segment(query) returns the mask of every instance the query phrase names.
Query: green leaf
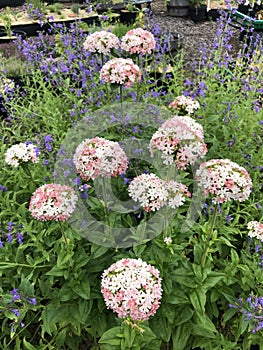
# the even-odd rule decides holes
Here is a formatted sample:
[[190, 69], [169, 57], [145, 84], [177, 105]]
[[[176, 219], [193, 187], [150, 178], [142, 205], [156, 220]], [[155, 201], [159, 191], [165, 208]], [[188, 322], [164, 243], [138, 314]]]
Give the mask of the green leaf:
[[88, 279], [84, 280], [80, 281], [82, 282], [77, 281], [76, 284], [73, 285], [72, 288], [74, 292], [84, 299], [87, 300], [90, 298], [90, 284]]
[[175, 291], [173, 290], [172, 294], [168, 295], [166, 299], [167, 303], [175, 305], [180, 304], [180, 305], [185, 304], [189, 304], [189, 299], [187, 295], [182, 291], [178, 290]]
[[97, 258], [105, 254], [109, 249], [108, 247], [96, 245], [97, 244], [92, 244], [91, 248], [91, 252], [92, 258], [93, 259]]
[[223, 321], [226, 322], [234, 316], [238, 311], [236, 308], [229, 308], [225, 313]]
[[60, 269], [56, 266], [54, 266], [51, 270], [46, 273], [46, 275], [55, 276], [63, 276], [64, 274], [63, 270]]
[[23, 345], [25, 350], [35, 350], [35, 346], [31, 345], [30, 343], [26, 341], [26, 338], [23, 338]]
[[185, 350], [188, 340], [191, 334], [192, 328], [192, 323], [189, 321], [185, 323], [175, 328], [175, 329], [172, 335], [173, 346], [173, 350]]
[[177, 310], [174, 323], [173, 322], [173, 326], [178, 326], [182, 324], [183, 324], [191, 319], [194, 313], [194, 311], [189, 307], [191, 306], [184, 306]]
[[193, 330], [193, 334], [196, 335], [202, 336], [206, 338], [214, 338], [217, 331], [214, 325], [210, 319], [205, 315], [201, 316], [197, 314], [196, 314], [194, 318]]
[[211, 272], [207, 278], [205, 280], [203, 286], [204, 289], [207, 290], [211, 289], [213, 287], [225, 277], [225, 274], [216, 272]]
[[101, 350], [120, 350], [121, 346], [121, 339], [123, 335], [122, 332], [122, 327], [118, 326], [119, 327], [114, 327], [108, 330], [103, 334], [98, 343], [100, 344]]
[[168, 323], [167, 319], [162, 315], [159, 317], [155, 316], [151, 321], [150, 326], [151, 324], [151, 328], [157, 336], [157, 337], [162, 339], [165, 342], [169, 342], [171, 336], [172, 330], [172, 325]]
[[57, 262], [57, 267], [61, 269], [68, 267], [68, 263], [66, 266], [65, 264], [70, 261], [70, 260], [74, 254], [73, 252], [69, 253], [66, 251], [61, 251], [58, 257]]
[[194, 290], [191, 294], [190, 292], [190, 299], [193, 306], [197, 313], [202, 315], [205, 313], [206, 295], [206, 291], [202, 290], [204, 289], [202, 288]]

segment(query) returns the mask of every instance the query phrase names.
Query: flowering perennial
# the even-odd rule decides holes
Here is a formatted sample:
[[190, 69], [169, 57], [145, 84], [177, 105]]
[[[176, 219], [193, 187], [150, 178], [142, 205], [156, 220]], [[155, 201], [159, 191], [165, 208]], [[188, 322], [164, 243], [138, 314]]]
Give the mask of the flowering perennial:
[[5, 160], [7, 164], [12, 166], [17, 167], [22, 163], [25, 163], [30, 161], [34, 163], [38, 163], [39, 161], [39, 156], [40, 152], [38, 148], [34, 145], [30, 143], [20, 143], [10, 147], [6, 152], [5, 155]]
[[159, 276], [159, 271], [154, 267], [144, 262], [140, 259], [123, 259], [111, 265], [108, 269], [103, 272], [102, 279], [101, 290], [107, 307], [116, 312], [119, 318], [130, 318], [135, 321], [148, 320], [150, 316], [154, 315], [159, 307], [160, 301], [162, 295], [161, 280]]
[[162, 180], [154, 174], [141, 174], [133, 179], [130, 183], [128, 189], [129, 194], [133, 200], [139, 202], [146, 212], [155, 211], [166, 205], [172, 208], [180, 207], [185, 201], [185, 197], [190, 197], [191, 195], [186, 186], [173, 180], [167, 181]]
[[100, 79], [106, 82], [110, 83], [114, 83], [124, 85], [127, 87], [130, 87], [134, 85], [134, 83], [139, 82], [141, 78], [141, 71], [139, 67], [130, 59], [118, 58], [114, 58], [104, 64], [100, 72]]
[[137, 28], [135, 29], [129, 30], [122, 39], [121, 42], [121, 48], [131, 54], [140, 54], [144, 55], [147, 54], [151, 54], [154, 49], [155, 49], [156, 43], [155, 39], [152, 33], [148, 31], [141, 28]]
[[155, 211], [159, 209], [165, 205], [168, 196], [168, 192], [165, 186], [165, 181], [161, 179], [154, 174], [142, 174], [134, 178], [130, 183], [128, 189], [129, 194], [133, 200], [139, 202], [146, 212]]
[[188, 116], [174, 116], [174, 117], [164, 122], [160, 128], [154, 134], [151, 139], [149, 148], [152, 157], [155, 149], [162, 151], [162, 157], [164, 160], [164, 164], [169, 165], [175, 163], [178, 169], [184, 170], [189, 164], [193, 165], [199, 158], [203, 158], [207, 152], [207, 148], [203, 138], [203, 127], [190, 117]]
[[43, 185], [36, 190], [33, 194], [30, 201], [29, 209], [33, 217], [41, 221], [51, 220], [60, 221], [67, 221], [75, 209], [77, 200], [77, 196], [72, 188], [62, 185], [52, 183]]
[[263, 224], [259, 222], [255, 221], [251, 221], [247, 224], [248, 230], [249, 228], [248, 236], [252, 238], [254, 238], [254, 237], [263, 242]]
[[168, 206], [174, 209], [177, 207], [182, 206], [185, 201], [186, 197], [191, 197], [191, 194], [186, 186], [182, 184], [172, 180], [165, 182], [165, 188], [167, 189], [168, 193], [167, 200], [166, 202]]
[[84, 50], [85, 50], [96, 53], [108, 54], [114, 48], [118, 48], [120, 43], [118, 37], [112, 33], [107, 31], [101, 30], [103, 31], [97, 31], [89, 35], [86, 39], [83, 46]]
[[188, 114], [192, 114], [197, 110], [201, 107], [200, 106], [199, 102], [194, 100], [189, 96], [188, 96], [180, 95], [182, 96], [177, 96], [173, 102], [169, 104], [168, 108], [182, 112], [186, 112]]
[[195, 180], [196, 178], [198, 185], [203, 189], [203, 194], [207, 197], [212, 194], [213, 198], [213, 203], [222, 203], [231, 200], [236, 200], [241, 202], [246, 200], [249, 196], [251, 191], [252, 183], [251, 179], [248, 173], [244, 168], [233, 162], [228, 159], [213, 159], [209, 161], [202, 163], [196, 173]]
[[98, 137], [93, 138], [84, 140], [76, 149], [73, 160], [77, 170], [82, 179], [86, 180], [93, 179], [100, 177], [104, 177], [108, 178], [112, 176], [115, 177], [125, 172], [128, 166], [128, 159], [125, 153], [122, 149], [117, 142], [112, 141]]

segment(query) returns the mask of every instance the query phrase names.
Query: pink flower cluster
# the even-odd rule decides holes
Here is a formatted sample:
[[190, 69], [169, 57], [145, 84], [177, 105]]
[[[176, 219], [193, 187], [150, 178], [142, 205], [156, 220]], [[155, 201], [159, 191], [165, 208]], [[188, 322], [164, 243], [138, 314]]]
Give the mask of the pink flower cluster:
[[263, 224], [259, 222], [255, 221], [250, 221], [247, 225], [247, 227], [249, 230], [248, 236], [252, 238], [256, 238], [262, 242], [263, 242]]
[[108, 269], [103, 272], [102, 279], [101, 290], [107, 307], [116, 312], [119, 318], [130, 318], [135, 321], [148, 320], [150, 316], [154, 315], [159, 307], [160, 301], [162, 295], [161, 280], [158, 269], [144, 262], [140, 259], [123, 259], [111, 265]]
[[41, 221], [51, 220], [60, 221], [67, 221], [75, 209], [77, 200], [77, 196], [72, 188], [63, 185], [53, 184], [46, 184], [38, 188], [33, 194], [30, 201], [29, 209], [33, 217]]
[[141, 28], [137, 28], [135, 29], [129, 30], [124, 36], [121, 41], [121, 48], [131, 54], [140, 54], [144, 55], [147, 54], [151, 54], [154, 49], [155, 49], [156, 43], [155, 39], [152, 33], [148, 31]]
[[168, 181], [165, 181], [161, 179], [154, 174], [141, 174], [133, 179], [130, 183], [128, 189], [129, 194], [134, 201], [139, 202], [146, 212], [154, 211], [158, 210], [166, 205], [172, 208], [180, 207], [185, 202], [185, 198], [191, 196], [186, 186], [182, 184], [176, 182], [172, 180]]
[[169, 104], [168, 108], [174, 109], [181, 112], [185, 112], [188, 114], [192, 114], [197, 110], [201, 107], [200, 106], [199, 102], [194, 100], [189, 96], [179, 95], [181, 96], [177, 96], [173, 102]]
[[152, 137], [149, 146], [152, 157], [155, 149], [160, 150], [162, 153], [161, 157], [164, 159], [164, 164], [169, 165], [175, 163], [178, 169], [184, 170], [189, 164], [193, 165], [199, 158], [203, 158], [207, 152], [207, 148], [204, 142], [204, 135], [202, 126], [189, 116], [174, 116], [174, 117], [164, 122], [162, 125]]
[[242, 167], [228, 159], [213, 159], [206, 162], [202, 163], [199, 168], [196, 172], [195, 178], [198, 185], [203, 189], [203, 194], [207, 197], [212, 194], [213, 199], [213, 203], [222, 203], [231, 200], [236, 200], [241, 202], [246, 200], [249, 196], [251, 191], [252, 186], [252, 182], [250, 177], [247, 171]]
[[100, 79], [106, 82], [110, 83], [114, 83], [124, 85], [127, 87], [130, 87], [141, 80], [141, 71], [139, 67], [130, 59], [118, 58], [114, 58], [104, 64], [100, 72]]
[[76, 167], [77, 171], [84, 180], [94, 179], [100, 177], [104, 177], [108, 178], [112, 176], [115, 177], [123, 173], [127, 170], [128, 164], [128, 159], [125, 153], [122, 149], [117, 142], [115, 142], [99, 137], [84, 140], [76, 149], [73, 159], [73, 161]]
[[86, 39], [83, 46], [84, 50], [86, 50], [92, 52], [96, 52], [104, 54], [109, 54], [112, 49], [117, 48], [119, 47], [120, 43], [118, 37], [112, 33], [102, 30], [104, 31], [97, 31], [89, 35]]
[[6, 163], [12, 166], [17, 167], [22, 163], [25, 163], [30, 161], [34, 163], [38, 163], [39, 161], [39, 156], [40, 152], [37, 147], [32, 144], [23, 143], [19, 143], [10, 147], [6, 152], [5, 155], [5, 159]]

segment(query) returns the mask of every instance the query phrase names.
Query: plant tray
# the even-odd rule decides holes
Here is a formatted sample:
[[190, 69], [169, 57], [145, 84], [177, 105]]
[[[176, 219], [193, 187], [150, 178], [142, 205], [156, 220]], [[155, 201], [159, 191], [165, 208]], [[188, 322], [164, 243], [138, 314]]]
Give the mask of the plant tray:
[[236, 23], [240, 24], [240, 26], [249, 28], [253, 28], [260, 31], [262, 30], [263, 32], [263, 20], [258, 20], [242, 13], [235, 9], [231, 11], [230, 16]]

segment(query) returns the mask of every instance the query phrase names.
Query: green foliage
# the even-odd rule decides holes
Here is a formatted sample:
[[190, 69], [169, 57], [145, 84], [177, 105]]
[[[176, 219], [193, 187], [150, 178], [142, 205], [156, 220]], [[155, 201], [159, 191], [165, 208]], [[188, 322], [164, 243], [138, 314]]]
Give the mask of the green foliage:
[[[121, 207], [110, 203], [112, 210], [107, 214], [104, 198], [97, 198], [95, 188], [89, 189], [87, 211], [101, 223], [109, 221], [111, 227], [132, 228], [134, 244], [127, 248], [117, 246], [111, 247], [100, 245], [88, 239], [72, 228], [71, 223], [43, 222], [33, 219], [28, 209], [32, 193], [44, 183], [54, 181], [53, 173], [61, 145], [68, 130], [81, 120], [88, 120], [100, 110], [105, 114], [105, 123], [99, 136], [113, 140], [122, 141], [124, 137], [148, 141], [157, 129], [149, 124], [127, 123], [124, 129], [108, 122], [107, 115], [120, 92], [119, 87], [109, 87], [100, 83], [98, 67], [102, 64], [100, 56], [87, 56], [80, 70], [76, 56], [82, 51], [83, 37], [78, 45], [64, 40], [60, 32], [50, 47], [39, 46], [39, 50], [49, 56], [54, 54], [57, 63], [65, 63], [72, 59], [71, 68], [75, 78], [85, 69], [91, 70], [92, 78], [80, 94], [79, 82], [58, 69], [53, 71], [53, 80], [41, 71], [41, 62], [35, 60], [29, 76], [22, 78], [23, 88], [23, 99], [19, 88], [5, 103], [5, 108], [12, 117], [1, 121], [2, 136], [0, 142], [1, 185], [7, 187], [6, 191], [0, 191], [1, 212], [0, 217], [3, 245], [0, 249], [0, 316], [1, 322], [0, 345], [2, 349], [50, 350], [65, 349], [79, 350], [84, 344], [92, 345], [94, 350], [188, 350], [200, 347], [206, 350], [249, 350], [251, 345], [258, 343], [262, 349], [262, 333], [251, 333], [253, 327], [236, 308], [228, 308], [239, 298], [246, 299], [250, 293], [263, 296], [261, 258], [252, 242], [250, 246], [247, 241], [247, 223], [252, 220], [262, 220], [262, 174], [259, 168], [262, 156], [262, 115], [250, 107], [256, 95], [255, 91], [237, 94], [240, 89], [241, 79], [232, 80], [227, 71], [216, 66], [209, 70], [204, 68], [206, 75], [191, 77], [197, 86], [206, 77], [207, 94], [203, 97], [198, 96], [201, 107], [194, 117], [204, 127], [205, 139], [209, 150], [207, 158], [228, 158], [249, 169], [254, 184], [253, 193], [245, 203], [228, 202], [221, 205], [217, 212], [210, 200], [206, 201], [207, 207], [195, 202], [201, 195], [196, 191], [190, 200], [177, 210], [176, 214], [158, 236], [154, 235], [156, 227], [151, 225], [151, 239], [146, 239], [141, 210], [120, 213]], [[160, 307], [155, 316], [142, 323], [133, 323], [127, 319], [121, 322], [111, 310], [106, 309], [101, 291], [100, 283], [102, 272], [113, 263], [122, 258], [140, 258], [158, 268], [162, 279], [163, 294]], [[156, 63], [150, 55], [137, 60], [143, 71], [143, 80], [138, 89], [124, 89], [123, 100], [128, 103], [132, 101], [132, 93], [139, 96], [149, 108], [159, 107], [163, 111], [173, 97], [183, 93], [186, 72], [183, 66], [183, 52], [173, 57], [168, 53]], [[42, 145], [39, 163], [14, 168], [7, 165], [4, 158], [6, 150], [14, 143], [37, 140], [40, 147], [45, 134], [53, 137], [52, 149], [48, 153]], [[113, 178], [109, 186], [113, 194], [122, 201], [128, 200], [127, 187], [121, 178]], [[155, 171], [155, 164], [136, 159], [131, 161], [132, 168], [128, 177], [146, 170]], [[15, 227], [24, 237], [23, 243], [19, 245], [15, 238], [7, 245], [6, 229], [9, 222], [15, 223]], [[180, 180], [195, 192], [195, 185], [191, 169], [180, 172]], [[128, 28], [117, 24], [112, 31], [121, 36]], [[13, 301], [10, 292], [16, 288], [22, 297]], [[225, 79], [224, 85], [218, 83], [216, 76], [219, 72]], [[167, 62], [171, 67], [171, 79], [167, 80]], [[36, 305], [28, 303], [28, 298], [37, 298]], [[88, 222], [86, 229], [87, 236], [92, 233]], [[156, 86], [157, 75], [162, 81], [161, 86]], [[236, 142], [230, 147], [228, 141], [234, 138]], [[159, 172], [166, 174], [167, 169], [163, 166]], [[52, 68], [46, 59], [46, 71]], [[148, 213], [148, 219], [154, 218], [155, 213]], [[100, 234], [99, 229], [93, 232], [95, 238]], [[164, 243], [167, 237], [171, 237], [171, 243]], [[19, 308], [19, 315], [11, 310]], [[97, 189], [104, 184], [98, 181]], [[231, 103], [231, 111], [225, 109]], [[93, 186], [95, 182], [89, 181], [88, 185]], [[249, 166], [245, 155], [249, 155]]]

